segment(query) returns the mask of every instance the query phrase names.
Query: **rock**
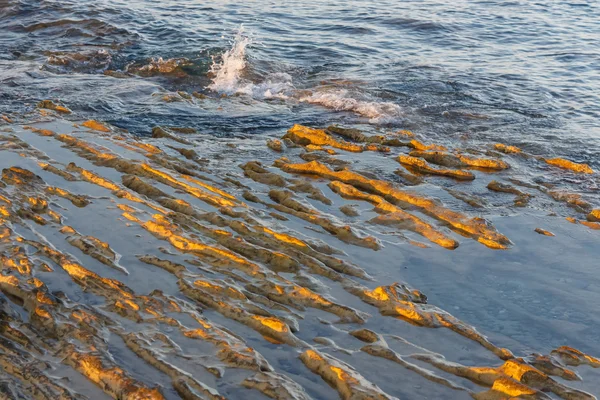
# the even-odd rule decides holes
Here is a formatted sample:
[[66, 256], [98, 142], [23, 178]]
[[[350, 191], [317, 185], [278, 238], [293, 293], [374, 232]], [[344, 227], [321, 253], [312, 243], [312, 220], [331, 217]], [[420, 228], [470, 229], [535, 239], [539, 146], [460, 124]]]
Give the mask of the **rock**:
[[358, 211], [357, 212], [354, 205], [344, 205], [339, 208], [341, 212], [342, 212], [346, 215], [351, 217], [355, 217], [359, 215], [360, 215]]
[[555, 166], [564, 169], [570, 170], [574, 172], [581, 173], [590, 174], [595, 173], [588, 164], [581, 164], [570, 161], [565, 159], [559, 158], [553, 158], [551, 159], [543, 159], [547, 164]]
[[552, 232], [545, 230], [541, 228], [536, 228], [535, 231], [536, 232], [539, 234], [547, 236], [551, 236], [551, 237], [555, 236]]
[[87, 121], [86, 121], [82, 124], [83, 126], [93, 130], [104, 132], [110, 132], [109, 128], [103, 124], [97, 121], [93, 120], [89, 120]]
[[267, 146], [271, 149], [278, 152], [282, 152], [283, 150], [283, 145], [281, 141], [277, 139], [271, 139], [267, 140]]
[[44, 100], [39, 103], [38, 103], [37, 107], [41, 109], [48, 109], [59, 112], [60, 113], [66, 114], [70, 114], [71, 110], [63, 106], [55, 104], [55, 103], [50, 100]]

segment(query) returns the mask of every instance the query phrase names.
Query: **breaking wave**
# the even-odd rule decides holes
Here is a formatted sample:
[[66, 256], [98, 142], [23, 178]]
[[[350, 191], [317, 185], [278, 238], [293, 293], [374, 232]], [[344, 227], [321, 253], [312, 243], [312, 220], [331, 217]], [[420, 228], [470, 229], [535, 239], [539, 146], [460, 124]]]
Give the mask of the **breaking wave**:
[[348, 90], [341, 90], [325, 91], [317, 89], [313, 91], [297, 91], [294, 86], [292, 77], [288, 74], [280, 72], [267, 75], [262, 82], [256, 83], [246, 79], [243, 75], [248, 66], [247, 58], [247, 50], [252, 43], [252, 39], [246, 35], [242, 26], [237, 33], [230, 49], [226, 51], [218, 58], [214, 58], [210, 71], [212, 82], [207, 89], [218, 93], [230, 95], [239, 94], [250, 96], [256, 99], [279, 99], [283, 100], [294, 99], [300, 102], [318, 105], [337, 111], [352, 112], [366, 118], [375, 123], [390, 122], [399, 118], [401, 114], [401, 108], [395, 103], [360, 100], [354, 98]]
[[251, 38], [244, 34], [243, 25], [236, 35], [231, 49], [222, 54], [220, 62], [213, 58], [213, 63], [209, 72], [214, 76], [212, 83], [208, 87], [209, 89], [219, 93], [234, 94], [238, 92], [242, 79], [241, 75], [247, 64], [246, 59], [246, 49], [252, 42]]
[[242, 94], [261, 99], [272, 99], [274, 98], [285, 99], [289, 98], [290, 94], [294, 89], [291, 75], [284, 73], [274, 73], [270, 74], [260, 83], [255, 83], [248, 80], [243, 77], [243, 73], [247, 66], [246, 53], [247, 49], [252, 43], [252, 38], [245, 34], [243, 25], [237, 33], [230, 49], [223, 53], [219, 60], [213, 57], [213, 63], [209, 72], [213, 76], [212, 83], [207, 87], [212, 91], [227, 95]]
[[382, 102], [359, 100], [352, 97], [348, 90], [342, 89], [331, 91], [319, 91], [300, 97], [298, 101], [319, 105], [337, 111], [344, 111], [356, 113], [364, 117], [369, 118], [371, 122], [376, 122], [378, 123], [392, 121], [398, 119], [401, 115], [401, 108], [396, 104], [389, 102]]

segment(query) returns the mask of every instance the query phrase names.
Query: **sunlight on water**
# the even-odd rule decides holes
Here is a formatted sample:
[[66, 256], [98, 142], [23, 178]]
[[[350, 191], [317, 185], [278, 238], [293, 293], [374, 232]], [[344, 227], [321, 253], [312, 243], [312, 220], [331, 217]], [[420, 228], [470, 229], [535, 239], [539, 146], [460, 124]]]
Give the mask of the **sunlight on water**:
[[0, 399], [122, 400], [215, 400], [456, 399], [461, 400], [558, 399], [595, 400], [600, 392], [600, 275], [597, 261], [600, 256], [600, 7], [597, 1], [572, 2], [396, 0], [322, 2], [91, 0], [0, 0]]

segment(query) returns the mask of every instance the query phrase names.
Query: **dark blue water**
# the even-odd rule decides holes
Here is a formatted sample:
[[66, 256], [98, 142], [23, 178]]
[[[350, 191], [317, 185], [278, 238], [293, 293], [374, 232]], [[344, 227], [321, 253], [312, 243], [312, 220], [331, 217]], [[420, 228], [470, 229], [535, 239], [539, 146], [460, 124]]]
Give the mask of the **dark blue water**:
[[[5, 113], [25, 110], [46, 97], [61, 100], [81, 116], [105, 119], [139, 134], [148, 133], [154, 124], [176, 122], [216, 134], [259, 133], [288, 127], [294, 122], [321, 124], [337, 122], [412, 129], [437, 141], [467, 136], [475, 142], [504, 140], [539, 153], [555, 153], [597, 165], [600, 134], [600, 5], [594, 1], [567, 2], [497, 1], [391, 1], [307, 2], [221, 1], [91, 1], [5, 0], [0, 3], [0, 110]], [[237, 80], [225, 90], [211, 90], [211, 68], [232, 45], [243, 23], [243, 35], [252, 41], [236, 61], [245, 61]], [[183, 65], [174, 73], [140, 72], [139, 68], [158, 58], [182, 60]], [[164, 92], [203, 92], [209, 99], [164, 102]], [[220, 92], [239, 93], [237, 97], [221, 99]], [[117, 71], [121, 78], [105, 75], [105, 71]]]

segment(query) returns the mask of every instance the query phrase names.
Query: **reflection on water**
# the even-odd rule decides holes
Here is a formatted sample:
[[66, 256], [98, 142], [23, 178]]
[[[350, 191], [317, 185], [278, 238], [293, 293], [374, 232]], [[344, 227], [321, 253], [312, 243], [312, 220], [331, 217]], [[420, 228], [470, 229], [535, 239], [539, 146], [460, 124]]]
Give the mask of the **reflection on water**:
[[[0, 0], [0, 170], [1, 332], [2, 395], [12, 398], [43, 396], [71, 399], [76, 391], [89, 398], [247, 398], [393, 398], [591, 398], [598, 393], [599, 320], [598, 272], [600, 101], [599, 5], [592, 3], [386, 1], [327, 4], [244, 2], [52, 1]], [[70, 381], [45, 378], [44, 372]]]

